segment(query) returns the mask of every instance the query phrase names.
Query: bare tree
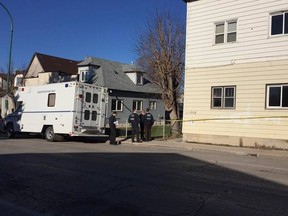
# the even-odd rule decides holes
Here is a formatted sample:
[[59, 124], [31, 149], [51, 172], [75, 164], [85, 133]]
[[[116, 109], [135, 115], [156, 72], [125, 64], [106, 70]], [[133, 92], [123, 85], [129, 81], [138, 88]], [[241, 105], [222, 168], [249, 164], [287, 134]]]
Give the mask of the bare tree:
[[177, 98], [181, 89], [183, 89], [184, 66], [185, 52], [185, 25], [182, 23], [168, 12], [159, 13], [157, 10], [155, 14], [147, 23], [147, 26], [145, 30], [139, 34], [136, 44], [136, 51], [138, 55], [138, 64], [146, 69], [149, 79], [160, 88], [160, 89], [165, 106], [165, 110], [169, 112], [172, 126], [172, 134], [177, 135], [181, 133], [181, 125], [179, 121], [179, 110], [177, 102]]

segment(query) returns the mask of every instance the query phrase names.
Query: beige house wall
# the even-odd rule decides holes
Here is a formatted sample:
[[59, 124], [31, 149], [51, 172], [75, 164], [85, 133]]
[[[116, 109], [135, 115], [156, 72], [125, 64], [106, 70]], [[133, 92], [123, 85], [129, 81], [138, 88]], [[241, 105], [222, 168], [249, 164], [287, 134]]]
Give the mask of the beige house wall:
[[76, 81], [77, 79], [77, 75], [67, 76], [62, 76], [64, 77], [59, 76], [59, 73], [55, 72], [43, 72], [38, 74], [38, 77], [34, 78], [25, 78], [25, 85], [28, 86], [41, 85], [51, 83], [59, 82], [72, 81]]
[[37, 57], [33, 58], [33, 59], [29, 68], [28, 69], [26, 76], [26, 78], [34, 78], [38, 77], [38, 74], [44, 71], [43, 70], [43, 69]]
[[25, 78], [25, 82], [24, 80], [25, 84], [24, 82], [25, 86], [31, 86], [38, 85], [38, 78]]
[[[266, 84], [288, 84], [288, 35], [271, 35], [271, 14], [288, 10], [288, 0], [282, 0], [275, 1], [267, 0], [256, 1], [252, 0], [220, 0], [207, 0], [203, 1], [193, 1], [187, 4], [186, 52], [185, 73], [183, 139], [187, 141], [244, 146], [267, 146], [288, 149], [288, 109], [266, 109]], [[236, 86], [236, 109], [211, 109], [211, 90], [212, 86]], [[220, 22], [230, 21], [237, 20], [237, 38], [235, 42], [229, 43], [215, 44], [215, 25]]]
[[[245, 146], [267, 146], [281, 148], [288, 148], [288, 109], [266, 109], [266, 84], [279, 84], [288, 82], [288, 60], [283, 61], [270, 61], [255, 63], [228, 65], [230, 66], [199, 68], [186, 70], [185, 85], [184, 119], [183, 128], [184, 140], [189, 141], [222, 144], [227, 144]], [[211, 109], [211, 86], [236, 86], [236, 105], [235, 109]], [[269, 143], [264, 139], [270, 139]]]
[[[270, 14], [276, 12], [288, 10], [288, 0], [282, 0], [273, 1], [269, 0], [243, 0], [239, 1], [231, 0], [207, 0], [203, 1], [195, 1], [187, 4], [186, 53], [186, 68], [215, 66], [264, 61], [272, 59], [273, 60], [287, 59], [288, 53], [287, 47], [288, 43], [287, 36], [270, 35], [270, 24], [271, 26]], [[231, 43], [215, 44], [215, 23], [217, 23], [230, 20], [237, 20], [237, 38], [236, 42]]]

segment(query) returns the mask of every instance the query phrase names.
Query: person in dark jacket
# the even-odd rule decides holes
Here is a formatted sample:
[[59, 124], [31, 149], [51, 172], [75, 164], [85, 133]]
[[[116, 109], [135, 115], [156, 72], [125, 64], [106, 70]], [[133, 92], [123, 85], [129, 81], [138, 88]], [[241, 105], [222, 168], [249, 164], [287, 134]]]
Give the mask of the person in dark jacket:
[[140, 120], [138, 115], [135, 108], [134, 110], [133, 108], [133, 112], [129, 115], [128, 121], [131, 125], [132, 129], [132, 142], [135, 142], [135, 135], [138, 143], [139, 141], [140, 143], [139, 134], [139, 126]]
[[146, 114], [144, 116], [144, 123], [145, 137], [145, 141], [151, 141], [151, 133], [152, 125], [154, 124], [154, 120], [153, 116], [150, 112], [150, 110], [148, 107], [146, 110]]
[[110, 135], [109, 137], [111, 146], [112, 145], [117, 145], [116, 138], [116, 127], [118, 124], [118, 122], [116, 118], [117, 112], [113, 112], [111, 116], [109, 118]]
[[145, 110], [142, 110], [140, 116], [139, 114], [140, 124], [140, 140], [142, 140], [143, 142], [144, 138], [144, 122]]

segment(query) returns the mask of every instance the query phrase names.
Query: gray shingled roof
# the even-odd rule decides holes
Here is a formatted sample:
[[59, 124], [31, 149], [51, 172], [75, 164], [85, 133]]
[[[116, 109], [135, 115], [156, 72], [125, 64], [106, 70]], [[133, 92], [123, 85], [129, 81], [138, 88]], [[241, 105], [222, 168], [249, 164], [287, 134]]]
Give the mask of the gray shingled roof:
[[[111, 89], [117, 90], [137, 92], [150, 93], [159, 93], [159, 89], [146, 78], [144, 71], [140, 68], [133, 65], [125, 64], [97, 58], [89, 57], [77, 65], [80, 66], [86, 66], [90, 65], [97, 66], [101, 66], [97, 71], [97, 77], [95, 80], [95, 85], [105, 86]], [[138, 85], [134, 84], [132, 80], [128, 77], [127, 72], [134, 72], [132, 71], [142, 72], [144, 75], [144, 85]]]

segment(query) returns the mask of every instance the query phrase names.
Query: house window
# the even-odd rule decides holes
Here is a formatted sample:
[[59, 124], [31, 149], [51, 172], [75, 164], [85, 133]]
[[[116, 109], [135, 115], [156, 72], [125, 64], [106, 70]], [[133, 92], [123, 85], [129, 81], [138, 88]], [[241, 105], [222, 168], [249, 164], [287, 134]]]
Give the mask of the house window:
[[138, 100], [134, 100], [133, 102], [133, 106], [132, 109], [134, 110], [138, 110], [138, 111], [142, 110], [143, 105], [142, 107], [142, 101]]
[[280, 84], [278, 85], [267, 85], [267, 92], [266, 100], [267, 102], [266, 107], [269, 108], [288, 108], [288, 84]]
[[89, 78], [89, 74], [90, 76], [89, 71], [85, 70], [83, 71], [81, 71], [80, 74], [80, 81], [83, 82], [88, 82], [90, 77]]
[[139, 85], [143, 85], [143, 76], [142, 75], [137, 73], [136, 76], [136, 84]]
[[215, 24], [215, 44], [226, 43], [232, 42], [236, 42], [237, 36], [237, 21], [233, 20], [235, 21], [227, 21]]
[[287, 34], [288, 32], [288, 11], [284, 12], [282, 12], [271, 14], [271, 30], [270, 34], [273, 35], [280, 35]]
[[223, 109], [235, 108], [235, 93], [236, 87], [234, 86], [225, 86], [221, 87], [212, 87], [212, 94], [211, 107], [213, 108], [220, 109], [224, 108]]
[[150, 109], [152, 110], [156, 110], [157, 106], [156, 101], [150, 101], [149, 104]]
[[55, 93], [52, 93], [48, 94], [48, 101], [47, 106], [50, 107], [54, 107], [55, 105], [56, 98], [56, 94]]
[[112, 103], [111, 108], [112, 111], [122, 111], [123, 109], [123, 101], [121, 100], [112, 99]]

